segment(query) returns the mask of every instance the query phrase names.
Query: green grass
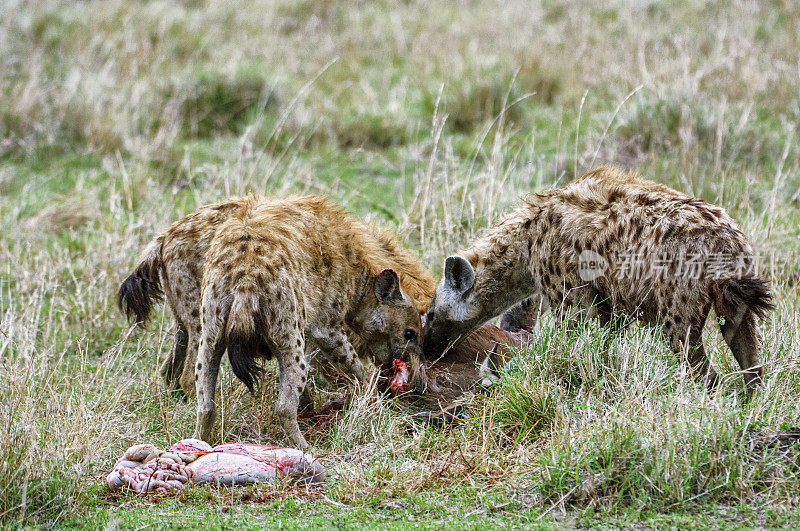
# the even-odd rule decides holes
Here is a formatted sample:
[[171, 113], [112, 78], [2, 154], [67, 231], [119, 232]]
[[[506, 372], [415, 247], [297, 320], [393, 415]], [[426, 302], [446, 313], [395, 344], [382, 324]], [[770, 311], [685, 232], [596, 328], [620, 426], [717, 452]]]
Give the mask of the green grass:
[[[799, 424], [800, 304], [794, 273], [800, 266], [800, 80], [797, 63], [800, 11], [793, 2], [659, 2], [597, 6], [591, 2], [424, 3], [285, 1], [252, 3], [93, 1], [79, 4], [50, 0], [0, 6], [0, 376], [0, 525], [98, 527], [516, 527], [797, 527], [800, 523], [798, 452], [753, 451], [747, 435]], [[165, 446], [193, 432], [194, 404], [171, 397], [157, 376], [157, 358], [169, 351], [171, 316], [162, 308], [146, 331], [133, 331], [115, 307], [114, 294], [149, 239], [171, 221], [205, 203], [248, 192], [327, 194], [357, 215], [398, 229], [402, 241], [438, 273], [444, 257], [463, 247], [525, 194], [565, 183], [592, 165], [612, 162], [725, 207], [750, 235], [760, 256], [759, 271], [771, 280], [779, 307], [764, 322], [767, 383], [751, 401], [743, 395], [741, 374], [712, 322], [706, 333], [706, 349], [723, 378], [718, 395], [711, 399], [652, 330], [636, 328], [604, 349], [608, 333], [594, 324], [575, 331], [555, 330], [546, 316], [533, 342], [490, 394], [468, 397], [466, 427], [448, 435], [415, 426], [403, 410], [365, 386], [343, 417], [329, 426], [302, 425], [330, 476], [322, 493], [300, 493], [285, 485], [214, 490], [200, 487], [170, 496], [110, 495], [102, 478], [127, 446], [144, 441]], [[273, 377], [251, 398], [224, 367], [220, 395], [220, 439], [285, 443], [272, 418]], [[318, 381], [318, 399], [338, 391]]]
[[320, 495], [305, 496], [290, 492], [260, 492], [256, 489], [240, 489], [211, 492], [207, 489], [195, 488], [180, 495], [146, 500], [105, 499], [90, 508], [86, 517], [68, 519], [62, 522], [66, 527], [137, 526], [191, 528], [200, 526], [212, 529], [236, 528], [337, 529], [356, 528], [405, 529], [409, 527], [439, 529], [447, 527], [470, 529], [487, 529], [501, 527], [536, 529], [550, 529], [568, 527], [604, 527], [608, 528], [640, 526], [655, 527], [697, 527], [703, 529], [726, 529], [756, 527], [794, 527], [800, 522], [800, 514], [797, 510], [781, 511], [769, 506], [750, 506], [734, 505], [723, 507], [693, 506], [664, 513], [650, 510], [625, 509], [609, 514], [589, 508], [575, 511], [567, 515], [529, 506], [526, 491], [485, 495], [466, 489], [453, 492], [448, 496], [415, 495], [370, 506], [343, 506]]

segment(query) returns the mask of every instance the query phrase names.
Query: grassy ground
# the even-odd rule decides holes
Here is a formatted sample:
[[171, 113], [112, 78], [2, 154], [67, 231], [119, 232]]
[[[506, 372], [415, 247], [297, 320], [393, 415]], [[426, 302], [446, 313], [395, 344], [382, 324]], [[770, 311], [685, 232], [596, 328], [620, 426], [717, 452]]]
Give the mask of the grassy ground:
[[[800, 302], [792, 274], [800, 265], [800, 70], [800, 10], [794, 2], [607, 2], [492, 2], [424, 3], [298, 1], [65, 2], [3, 2], [0, 6], [0, 389], [0, 521], [3, 525], [142, 526], [463, 526], [685, 526], [800, 526], [800, 486], [797, 452], [757, 448], [746, 435], [799, 424]], [[447, 436], [411, 425], [406, 415], [367, 387], [340, 420], [328, 426], [304, 425], [330, 476], [322, 493], [298, 492], [288, 485], [216, 490], [198, 488], [164, 497], [111, 496], [101, 484], [116, 457], [132, 443], [147, 441], [165, 446], [193, 432], [193, 404], [170, 397], [158, 379], [156, 359], [169, 349], [171, 321], [166, 309], [145, 332], [133, 331], [114, 307], [113, 295], [148, 240], [170, 221], [206, 202], [251, 191], [280, 195], [296, 192], [328, 194], [358, 215], [394, 227], [436, 272], [447, 254], [464, 245], [526, 193], [559, 185], [600, 162], [613, 162], [726, 207], [753, 239], [760, 256], [759, 270], [773, 281], [778, 307], [764, 323], [767, 384], [751, 401], [741, 395], [742, 379], [718, 332], [709, 326], [705, 347], [724, 378], [717, 396], [710, 399], [651, 330], [634, 330], [603, 353], [604, 331], [595, 325], [569, 334], [544, 325], [519, 364], [490, 395], [471, 398], [467, 427]], [[254, 401], [224, 368], [222, 378], [220, 439], [283, 442], [272, 421], [272, 384], [265, 384]]]

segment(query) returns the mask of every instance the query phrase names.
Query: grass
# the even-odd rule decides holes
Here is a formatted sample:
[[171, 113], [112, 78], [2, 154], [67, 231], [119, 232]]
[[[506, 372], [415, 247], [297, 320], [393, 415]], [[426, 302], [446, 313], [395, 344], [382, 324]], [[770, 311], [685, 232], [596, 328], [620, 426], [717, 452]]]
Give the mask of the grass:
[[[793, 274], [800, 266], [800, 87], [796, 57], [800, 12], [794, 3], [702, 2], [596, 3], [526, 2], [451, 4], [262, 1], [243, 7], [223, 2], [43, 2], [0, 5], [0, 382], [0, 524], [5, 526], [136, 527], [554, 527], [599, 526], [797, 527], [800, 523], [798, 452], [754, 445], [752, 435], [797, 425], [800, 388], [800, 302]], [[594, 165], [607, 162], [637, 169], [647, 176], [726, 207], [751, 237], [760, 256], [758, 269], [771, 280], [779, 307], [764, 322], [767, 384], [749, 401], [732, 357], [710, 321], [705, 346], [723, 379], [717, 396], [709, 397], [651, 329], [636, 328], [604, 350], [608, 332], [593, 324], [575, 331], [555, 330], [546, 315], [532, 342], [491, 394], [468, 397], [466, 427], [447, 435], [414, 425], [402, 410], [365, 384], [348, 410], [331, 425], [302, 425], [330, 475], [322, 493], [297, 492], [287, 485], [213, 490], [199, 487], [174, 495], [147, 497], [109, 494], [103, 477], [127, 446], [145, 441], [164, 446], [192, 434], [195, 405], [172, 397], [159, 381], [156, 359], [169, 350], [171, 318], [164, 308], [145, 332], [133, 331], [114, 306], [114, 293], [148, 240], [167, 223], [205, 203], [246, 192], [327, 194], [358, 215], [393, 227], [435, 272], [444, 257], [468, 243], [526, 193], [560, 185]], [[252, 399], [225, 368], [221, 377], [219, 439], [285, 442], [272, 421], [273, 377]], [[337, 390], [320, 378], [316, 392], [320, 400]]]

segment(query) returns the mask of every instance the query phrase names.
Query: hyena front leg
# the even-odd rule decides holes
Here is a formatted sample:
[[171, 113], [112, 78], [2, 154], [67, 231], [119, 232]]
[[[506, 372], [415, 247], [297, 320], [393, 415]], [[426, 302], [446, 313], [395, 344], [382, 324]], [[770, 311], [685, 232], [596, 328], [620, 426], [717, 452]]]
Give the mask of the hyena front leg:
[[629, 323], [625, 317], [614, 312], [610, 303], [606, 300], [602, 300], [596, 304], [597, 317], [601, 326], [608, 329], [609, 333], [605, 338], [603, 342], [603, 351], [607, 354], [614, 339], [620, 336], [627, 330]]
[[285, 337], [273, 339], [276, 349], [276, 355], [279, 365], [279, 395], [275, 410], [276, 414], [286, 434], [299, 449], [304, 450], [308, 448], [308, 444], [300, 431], [297, 419], [297, 412], [301, 397], [305, 392], [307, 381], [308, 368], [305, 356], [305, 341], [298, 326], [290, 332], [281, 335]]
[[686, 359], [696, 376], [704, 380], [709, 393], [716, 388], [718, 381], [718, 375], [711, 365], [703, 346], [702, 338], [703, 320], [686, 326], [667, 321], [664, 326], [664, 331], [669, 341], [670, 346], [673, 351]]
[[333, 363], [347, 374], [351, 376], [359, 382], [362, 382], [365, 376], [365, 370], [355, 350], [343, 329], [340, 327], [327, 327], [311, 326], [309, 332], [311, 337], [325, 359]]
[[174, 336], [172, 345], [169, 353], [160, 366], [159, 371], [167, 386], [174, 391], [180, 391], [180, 386], [178, 380], [179, 376], [183, 370], [186, 356], [189, 335], [185, 326], [180, 319], [176, 319]]
[[[203, 322], [195, 371], [195, 380], [197, 400], [197, 416], [194, 437], [207, 441], [211, 434], [216, 415], [216, 410], [214, 400], [215, 391], [221, 360], [226, 347], [222, 323], [216, 312], [217, 305], [213, 305], [203, 311]], [[227, 310], [223, 314], [228, 314]]]
[[598, 316], [599, 311], [596, 304], [598, 297], [597, 292], [592, 288], [585, 286], [584, 287], [571, 289], [561, 295], [557, 304], [554, 305], [554, 309], [555, 323], [556, 327], [564, 327], [567, 331], [572, 332], [581, 328], [589, 321]]

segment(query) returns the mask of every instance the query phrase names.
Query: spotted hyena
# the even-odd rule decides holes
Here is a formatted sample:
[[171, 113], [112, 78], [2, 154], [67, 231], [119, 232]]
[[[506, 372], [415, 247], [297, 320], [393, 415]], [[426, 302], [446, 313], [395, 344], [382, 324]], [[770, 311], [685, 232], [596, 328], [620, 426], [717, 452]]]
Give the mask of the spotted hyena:
[[[202, 270], [209, 245], [219, 226], [233, 216], [241, 216], [256, 204], [272, 200], [259, 196], [233, 198], [200, 207], [194, 212], [176, 221], [149, 243], [134, 271], [121, 285], [118, 294], [119, 304], [128, 315], [142, 326], [148, 321], [154, 303], [164, 296], [175, 317], [175, 330], [172, 348], [159, 369], [169, 387], [182, 390], [187, 395], [193, 395], [195, 390], [194, 370], [200, 337], [201, 325], [200, 315]], [[415, 302], [418, 310], [424, 313], [436, 287], [431, 275], [417, 258], [397, 243], [390, 231], [368, 226], [369, 230], [379, 242], [384, 259], [399, 274], [402, 288]], [[310, 402], [310, 393], [303, 396], [303, 403]], [[358, 343], [356, 347], [361, 354], [365, 349]], [[357, 342], [357, 336], [350, 334], [351, 341]]]
[[762, 339], [756, 320], [773, 307], [768, 284], [753, 273], [754, 253], [746, 235], [722, 208], [621, 170], [603, 166], [589, 172], [560, 189], [528, 197], [523, 205], [458, 255], [446, 259], [443, 276], [427, 314], [424, 346], [427, 357], [436, 355], [503, 310], [534, 294], [563, 319], [568, 307], [583, 308], [583, 316], [594, 317], [617, 328], [624, 325], [626, 317], [661, 326], [673, 352], [685, 354], [692, 368], [713, 388], [718, 379], [705, 354], [702, 341], [702, 329], [712, 306], [720, 318], [721, 332], [744, 373], [749, 389], [761, 381], [763, 370], [758, 353]]
[[398, 358], [411, 363], [411, 388], [424, 389], [425, 375], [421, 363], [421, 316], [412, 299], [402, 291], [399, 279], [382, 243], [370, 229], [321, 197], [301, 197], [282, 200], [255, 202], [242, 212], [229, 218], [218, 227], [206, 253], [201, 288], [201, 334], [195, 374], [198, 405], [195, 437], [208, 439], [215, 417], [214, 393], [220, 361], [226, 348], [234, 374], [252, 390], [254, 380], [263, 370], [256, 360], [260, 356], [276, 356], [279, 366], [279, 391], [276, 413], [289, 437], [302, 449], [308, 446], [297, 425], [297, 408], [306, 387], [308, 371], [306, 345], [312, 342], [322, 357], [336, 361], [356, 378], [363, 378], [363, 367], [347, 336], [348, 330], [360, 337], [375, 361], [386, 364]]

